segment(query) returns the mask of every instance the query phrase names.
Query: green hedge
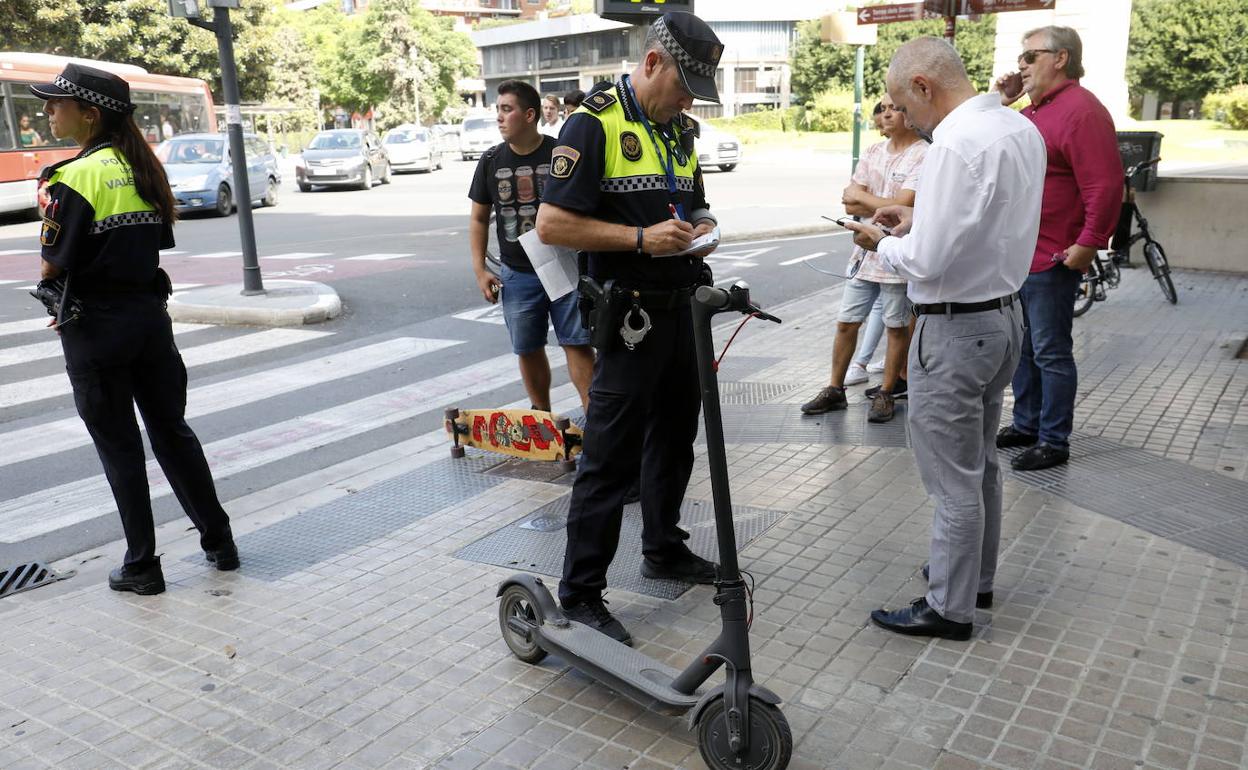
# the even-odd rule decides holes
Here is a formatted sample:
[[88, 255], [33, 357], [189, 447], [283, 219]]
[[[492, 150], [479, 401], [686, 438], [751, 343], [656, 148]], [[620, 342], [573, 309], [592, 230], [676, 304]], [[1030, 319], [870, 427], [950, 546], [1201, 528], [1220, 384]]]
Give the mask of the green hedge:
[[747, 129], [788, 131], [801, 129], [801, 107], [792, 107], [786, 110], [778, 109], [765, 109], [729, 118], [715, 119], [714, 124], [727, 130], [735, 129]]
[[1248, 85], [1239, 85], [1229, 91], [1208, 95], [1203, 99], [1202, 110], [1206, 117], [1215, 117], [1235, 130], [1248, 130]]
[[[854, 107], [852, 92], [830, 90], [817, 94], [813, 102], [804, 106], [804, 122], [806, 130], [825, 132], [842, 132], [852, 130]], [[864, 101], [864, 111], [869, 110], [869, 106]]]

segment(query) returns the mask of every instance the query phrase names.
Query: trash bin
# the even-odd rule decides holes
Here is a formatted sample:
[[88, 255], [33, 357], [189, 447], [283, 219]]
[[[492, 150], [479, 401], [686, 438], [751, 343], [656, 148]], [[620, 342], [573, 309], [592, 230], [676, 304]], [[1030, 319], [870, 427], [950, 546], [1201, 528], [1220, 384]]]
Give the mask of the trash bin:
[[[1119, 151], [1124, 170], [1131, 166], [1158, 156], [1160, 152], [1162, 133], [1153, 131], [1118, 131], [1117, 136]], [[1156, 186], [1157, 172], [1156, 165], [1135, 178], [1135, 190], [1145, 192], [1154, 190]]]

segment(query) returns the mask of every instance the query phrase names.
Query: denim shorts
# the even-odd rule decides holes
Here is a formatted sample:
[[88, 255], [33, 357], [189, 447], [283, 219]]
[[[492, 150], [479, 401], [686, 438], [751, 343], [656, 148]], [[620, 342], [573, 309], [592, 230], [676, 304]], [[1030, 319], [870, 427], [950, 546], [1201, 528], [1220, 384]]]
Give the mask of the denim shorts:
[[589, 333], [582, 327], [575, 290], [552, 303], [535, 273], [514, 270], [503, 264], [500, 277], [502, 281], [501, 298], [504, 316], [514, 353], [522, 355], [543, 348], [547, 343], [548, 330], [552, 322], [559, 345], [566, 346], [589, 345]]
[[908, 326], [913, 315], [912, 306], [906, 294], [907, 283], [880, 283], [853, 278], [845, 283], [837, 321], [845, 323], [860, 323], [866, 320], [877, 297], [882, 298], [883, 306], [883, 318], [886, 328], [898, 328]]

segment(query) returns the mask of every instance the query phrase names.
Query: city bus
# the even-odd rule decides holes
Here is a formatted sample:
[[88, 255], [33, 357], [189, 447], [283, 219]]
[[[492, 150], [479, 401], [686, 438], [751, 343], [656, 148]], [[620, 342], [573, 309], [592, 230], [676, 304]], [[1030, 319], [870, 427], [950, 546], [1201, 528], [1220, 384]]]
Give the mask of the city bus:
[[32, 95], [26, 87], [31, 84], [52, 82], [68, 63], [73, 62], [113, 72], [129, 82], [132, 102], [138, 105], [134, 116], [149, 143], [156, 144], [178, 133], [216, 132], [217, 123], [210, 90], [206, 82], [201, 79], [155, 75], [138, 66], [36, 53], [0, 52], [0, 213], [35, 209], [37, 177], [43, 167], [74, 156], [78, 150], [69, 139], [58, 140], [51, 135], [41, 99]]

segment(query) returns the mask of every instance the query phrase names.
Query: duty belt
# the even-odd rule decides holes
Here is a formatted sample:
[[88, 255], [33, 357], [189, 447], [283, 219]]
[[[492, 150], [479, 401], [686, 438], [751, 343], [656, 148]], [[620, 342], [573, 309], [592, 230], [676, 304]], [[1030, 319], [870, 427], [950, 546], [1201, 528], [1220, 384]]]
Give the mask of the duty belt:
[[634, 289], [616, 285], [615, 290], [635, 300], [637, 304], [648, 310], [670, 310], [690, 306], [692, 294], [696, 286], [681, 287], [676, 289], [648, 290]]
[[950, 303], [914, 304], [914, 311], [916, 315], [934, 314], [958, 314], [982, 312], [1011, 306], [1017, 300], [1017, 294], [1012, 294], [996, 299], [974, 303]]

